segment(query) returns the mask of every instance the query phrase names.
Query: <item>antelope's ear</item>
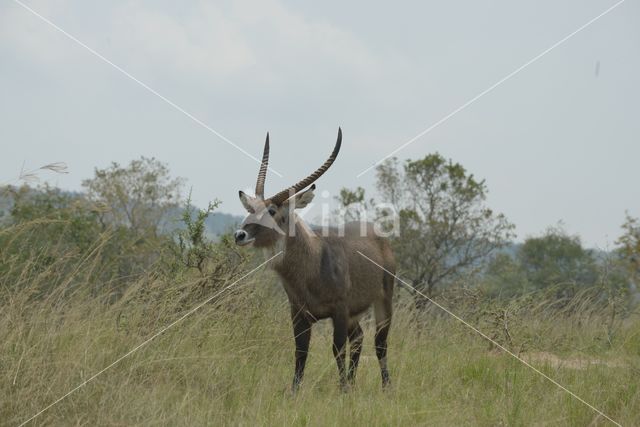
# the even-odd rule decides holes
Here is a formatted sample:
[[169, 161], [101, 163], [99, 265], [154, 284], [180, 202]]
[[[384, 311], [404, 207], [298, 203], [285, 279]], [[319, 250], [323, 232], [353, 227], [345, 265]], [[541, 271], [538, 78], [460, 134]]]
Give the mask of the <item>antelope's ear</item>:
[[255, 213], [255, 210], [253, 206], [252, 201], [253, 198], [242, 191], [239, 191], [239, 197], [241, 202], [245, 208], [249, 213]]
[[294, 200], [295, 198], [295, 208], [300, 209], [305, 208], [313, 200], [314, 196], [314, 191], [316, 187], [314, 183], [308, 190], [299, 193], [295, 195]]

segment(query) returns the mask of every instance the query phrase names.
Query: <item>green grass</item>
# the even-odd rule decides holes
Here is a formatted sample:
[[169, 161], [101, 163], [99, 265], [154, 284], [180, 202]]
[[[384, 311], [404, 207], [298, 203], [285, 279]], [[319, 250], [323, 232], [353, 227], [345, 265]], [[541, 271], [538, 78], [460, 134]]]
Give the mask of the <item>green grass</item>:
[[[210, 303], [36, 418], [32, 424], [39, 425], [485, 425], [609, 425], [603, 417], [512, 357], [490, 349], [487, 342], [447, 316], [429, 316], [416, 324], [414, 312], [399, 301], [390, 338], [389, 362], [394, 386], [383, 393], [373, 346], [372, 320], [365, 319], [365, 347], [355, 387], [346, 395], [338, 390], [336, 366], [331, 351], [331, 327], [327, 322], [315, 325], [304, 384], [297, 396], [289, 394], [293, 360], [293, 343], [286, 299], [270, 277], [261, 272], [238, 285], [238, 290]], [[177, 303], [172, 285], [145, 280], [137, 284], [117, 303], [110, 305], [81, 292], [59, 294], [40, 302], [20, 297], [29, 291], [7, 292], [0, 316], [0, 423], [7, 426], [21, 423], [156, 333], [196, 304]], [[603, 362], [616, 361], [613, 365], [595, 364], [582, 369], [558, 366], [542, 361], [534, 365], [623, 425], [640, 425], [640, 360], [638, 342], [639, 321], [628, 319], [609, 343], [603, 344], [604, 329], [597, 317], [579, 323], [537, 317], [519, 328], [516, 335], [534, 336], [527, 350], [545, 349], [562, 338], [564, 344], [559, 357], [570, 357], [572, 349], [583, 349]]]

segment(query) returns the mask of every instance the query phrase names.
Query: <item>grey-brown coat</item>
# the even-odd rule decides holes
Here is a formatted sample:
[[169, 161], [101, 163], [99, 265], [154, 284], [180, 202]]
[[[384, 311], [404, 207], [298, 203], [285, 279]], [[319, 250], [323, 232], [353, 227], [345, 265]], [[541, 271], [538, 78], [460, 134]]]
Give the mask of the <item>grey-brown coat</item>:
[[[250, 214], [234, 235], [238, 245], [252, 245], [272, 252], [283, 251], [282, 255], [275, 259], [273, 267], [281, 278], [290, 303], [296, 347], [293, 391], [297, 390], [302, 380], [308, 351], [312, 324], [321, 319], [332, 318], [334, 328], [333, 347], [342, 387], [346, 388], [354, 380], [361, 351], [363, 335], [358, 319], [373, 305], [376, 324], [375, 347], [381, 370], [383, 387], [389, 383], [386, 355], [388, 334], [392, 315], [392, 298], [394, 281], [395, 261], [388, 241], [376, 235], [371, 223], [362, 228], [360, 223], [347, 224], [343, 230], [313, 230], [293, 211], [297, 208], [304, 208], [312, 201], [315, 185], [301, 192], [326, 171], [336, 158], [341, 145], [341, 130], [331, 157], [317, 170], [300, 182], [270, 198], [264, 199], [264, 188], [269, 152], [268, 134], [256, 188], [256, 198], [240, 192], [240, 199]], [[345, 368], [345, 355], [347, 338], [351, 345], [349, 369]], [[371, 260], [384, 268], [379, 268]]]

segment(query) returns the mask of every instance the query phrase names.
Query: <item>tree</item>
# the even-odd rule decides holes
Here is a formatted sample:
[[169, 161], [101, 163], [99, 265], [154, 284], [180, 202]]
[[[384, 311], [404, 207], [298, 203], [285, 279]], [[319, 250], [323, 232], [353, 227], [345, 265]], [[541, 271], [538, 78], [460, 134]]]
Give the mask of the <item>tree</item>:
[[179, 204], [182, 182], [181, 178], [171, 178], [168, 167], [163, 163], [153, 158], [142, 157], [133, 161], [125, 168], [114, 162], [107, 169], [96, 169], [94, 178], [85, 180], [81, 183], [86, 190], [88, 196], [95, 204], [103, 226], [123, 226], [138, 235], [145, 235], [158, 236], [166, 224], [169, 212], [176, 210]]
[[365, 193], [365, 189], [361, 187], [357, 187], [354, 191], [347, 188], [341, 188], [339, 195], [334, 198], [339, 203], [340, 209], [335, 213], [338, 217], [346, 222], [353, 221], [357, 221], [362, 220], [364, 215], [373, 208], [375, 202], [371, 199], [367, 201]]
[[640, 220], [634, 218], [627, 214], [626, 217], [625, 222], [622, 226], [624, 233], [618, 240], [617, 242], [620, 246], [620, 251], [623, 257], [627, 262], [632, 275], [636, 280], [640, 275]]
[[100, 227], [96, 215], [89, 208], [89, 204], [82, 194], [66, 192], [46, 184], [36, 188], [25, 185], [18, 187], [9, 187], [7, 191], [7, 204], [10, 208], [5, 222], [7, 226], [21, 227], [33, 229], [28, 238], [22, 237], [18, 250], [27, 255], [31, 250], [40, 251], [50, 250], [47, 256], [41, 255], [40, 259], [48, 259], [66, 251], [83, 252], [89, 248], [100, 233]]
[[478, 181], [459, 164], [451, 161], [436, 153], [419, 160], [407, 160], [401, 169], [396, 159], [391, 159], [377, 167], [377, 187], [382, 198], [394, 206], [399, 217], [399, 235], [394, 239], [393, 244], [402, 274], [409, 278], [415, 288], [420, 289], [431, 295], [437, 286], [465, 274], [475, 273], [494, 251], [504, 245], [513, 235], [513, 225], [507, 221], [504, 215], [495, 213], [485, 205], [487, 190], [484, 181]]
[[528, 281], [536, 288], [542, 288], [552, 285], [569, 284], [567, 285], [587, 286], [596, 284], [598, 280], [598, 267], [591, 251], [583, 249], [579, 236], [570, 236], [561, 227], [550, 227], [542, 237], [533, 237], [526, 239], [518, 253], [518, 259], [527, 276]]
[[82, 185], [86, 190], [86, 196], [91, 202], [104, 232], [111, 236], [110, 241], [114, 242], [111, 247], [110, 254], [116, 260], [118, 267], [117, 275], [124, 276], [142, 273], [161, 258], [159, 249], [170, 237], [170, 227], [178, 215], [182, 182], [181, 178], [172, 178], [168, 167], [163, 163], [153, 158], [142, 157], [130, 162], [126, 167], [114, 162], [108, 168], [95, 170], [94, 177], [83, 181]]
[[527, 276], [518, 259], [507, 253], [497, 253], [488, 264], [482, 282], [482, 286], [489, 295], [505, 298], [512, 298], [527, 293], [533, 289], [528, 280]]

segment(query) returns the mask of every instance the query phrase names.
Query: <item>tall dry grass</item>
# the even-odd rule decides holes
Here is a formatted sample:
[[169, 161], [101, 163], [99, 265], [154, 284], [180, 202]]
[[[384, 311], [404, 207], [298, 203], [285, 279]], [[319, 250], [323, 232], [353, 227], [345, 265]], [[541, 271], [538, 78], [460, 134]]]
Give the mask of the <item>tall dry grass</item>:
[[[35, 418], [33, 425], [532, 425], [606, 425], [610, 422], [512, 357], [502, 353], [460, 323], [432, 308], [417, 313], [407, 290], [398, 289], [389, 352], [393, 389], [382, 393], [378, 368], [373, 349], [373, 326], [370, 318], [364, 319], [365, 347], [355, 389], [343, 395], [337, 386], [337, 373], [331, 350], [331, 327], [322, 322], [314, 327], [305, 381], [300, 393], [292, 397], [288, 391], [293, 365], [293, 341], [286, 299], [272, 273], [261, 270], [241, 282]], [[202, 277], [184, 275], [179, 281], [171, 281], [154, 271], [126, 279], [125, 291], [114, 297], [110, 283], [99, 283], [101, 241], [97, 241], [87, 253], [59, 252], [54, 260], [41, 264], [37, 250], [32, 256], [13, 257], [0, 253], [3, 271], [0, 281], [0, 425], [19, 425], [176, 320], [215, 290], [202, 288]], [[559, 311], [540, 298], [504, 306], [460, 294], [441, 298], [441, 302], [520, 355], [578, 395], [623, 425], [640, 425], [640, 320], [632, 314], [611, 323], [607, 307], [593, 311], [587, 297], [573, 301], [577, 309]], [[578, 358], [588, 362], [578, 365], [563, 362]], [[532, 356], [551, 353], [556, 359]]]

